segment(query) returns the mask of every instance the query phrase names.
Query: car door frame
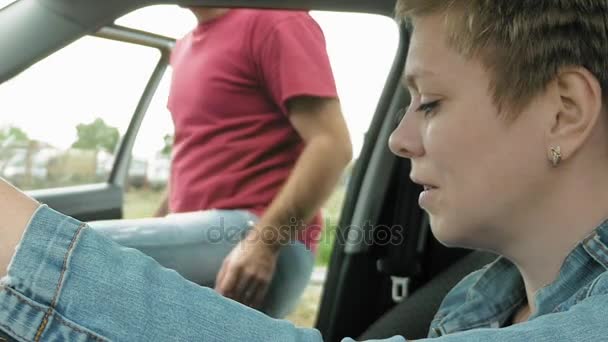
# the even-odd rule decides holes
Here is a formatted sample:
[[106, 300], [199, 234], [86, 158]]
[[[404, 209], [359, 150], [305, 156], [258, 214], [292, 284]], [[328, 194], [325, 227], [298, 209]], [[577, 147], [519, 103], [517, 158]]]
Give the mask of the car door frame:
[[115, 25], [108, 25], [95, 32], [92, 36], [105, 39], [157, 49], [160, 53], [159, 59], [145, 86], [125, 133], [121, 138], [116, 150], [114, 163], [107, 181], [100, 183], [49, 189], [35, 190], [26, 192], [31, 196], [54, 209], [83, 221], [118, 219], [123, 218], [124, 194], [127, 184], [131, 154], [139, 129], [151, 102], [168, 67], [171, 50], [175, 43], [174, 39], [147, 32]]

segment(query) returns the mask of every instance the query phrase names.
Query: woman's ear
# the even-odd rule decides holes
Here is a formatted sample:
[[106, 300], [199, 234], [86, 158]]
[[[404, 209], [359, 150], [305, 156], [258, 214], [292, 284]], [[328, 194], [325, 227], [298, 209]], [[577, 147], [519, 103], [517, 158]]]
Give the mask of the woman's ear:
[[570, 67], [561, 69], [553, 85], [554, 89], [550, 94], [559, 105], [551, 118], [551, 123], [547, 133], [547, 151], [550, 152], [552, 148], [559, 146], [561, 150], [561, 159], [566, 160], [580, 149], [589, 138], [602, 113], [602, 92], [598, 79], [586, 69], [582, 67]]

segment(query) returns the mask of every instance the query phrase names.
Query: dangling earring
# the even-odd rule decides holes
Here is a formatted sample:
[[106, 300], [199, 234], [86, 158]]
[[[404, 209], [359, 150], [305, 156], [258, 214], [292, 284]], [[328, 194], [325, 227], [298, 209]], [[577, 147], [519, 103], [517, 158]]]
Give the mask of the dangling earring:
[[552, 157], [551, 160], [553, 167], [557, 167], [560, 163], [562, 159], [561, 149], [560, 146], [556, 146], [551, 148]]

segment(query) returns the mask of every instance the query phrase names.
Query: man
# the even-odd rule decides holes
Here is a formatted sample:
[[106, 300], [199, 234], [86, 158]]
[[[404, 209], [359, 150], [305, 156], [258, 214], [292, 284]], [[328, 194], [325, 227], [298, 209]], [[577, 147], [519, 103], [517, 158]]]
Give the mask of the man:
[[123, 245], [137, 248], [196, 283], [215, 287], [219, 293], [276, 317], [283, 317], [293, 308], [308, 282], [314, 263], [313, 256], [321, 229], [320, 207], [330, 194], [351, 157], [351, 144], [339, 103], [322, 31], [307, 12], [209, 8], [191, 8], [199, 23], [197, 27], [177, 43], [171, 57], [173, 76], [168, 105], [175, 125], [175, 138], [168, 196], [158, 210], [157, 219], [101, 222], [91, 223], [93, 227]]

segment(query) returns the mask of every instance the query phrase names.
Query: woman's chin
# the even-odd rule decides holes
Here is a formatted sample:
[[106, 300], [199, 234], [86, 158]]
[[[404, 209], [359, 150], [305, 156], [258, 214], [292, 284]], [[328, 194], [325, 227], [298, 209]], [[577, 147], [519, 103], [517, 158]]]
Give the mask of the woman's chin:
[[434, 236], [439, 242], [448, 247], [454, 247], [473, 248], [472, 245], [475, 245], [472, 238], [475, 234], [469, 229], [465, 229], [465, 225], [455, 224], [448, 224], [439, 218], [434, 218], [431, 215], [430, 223], [432, 232]]

